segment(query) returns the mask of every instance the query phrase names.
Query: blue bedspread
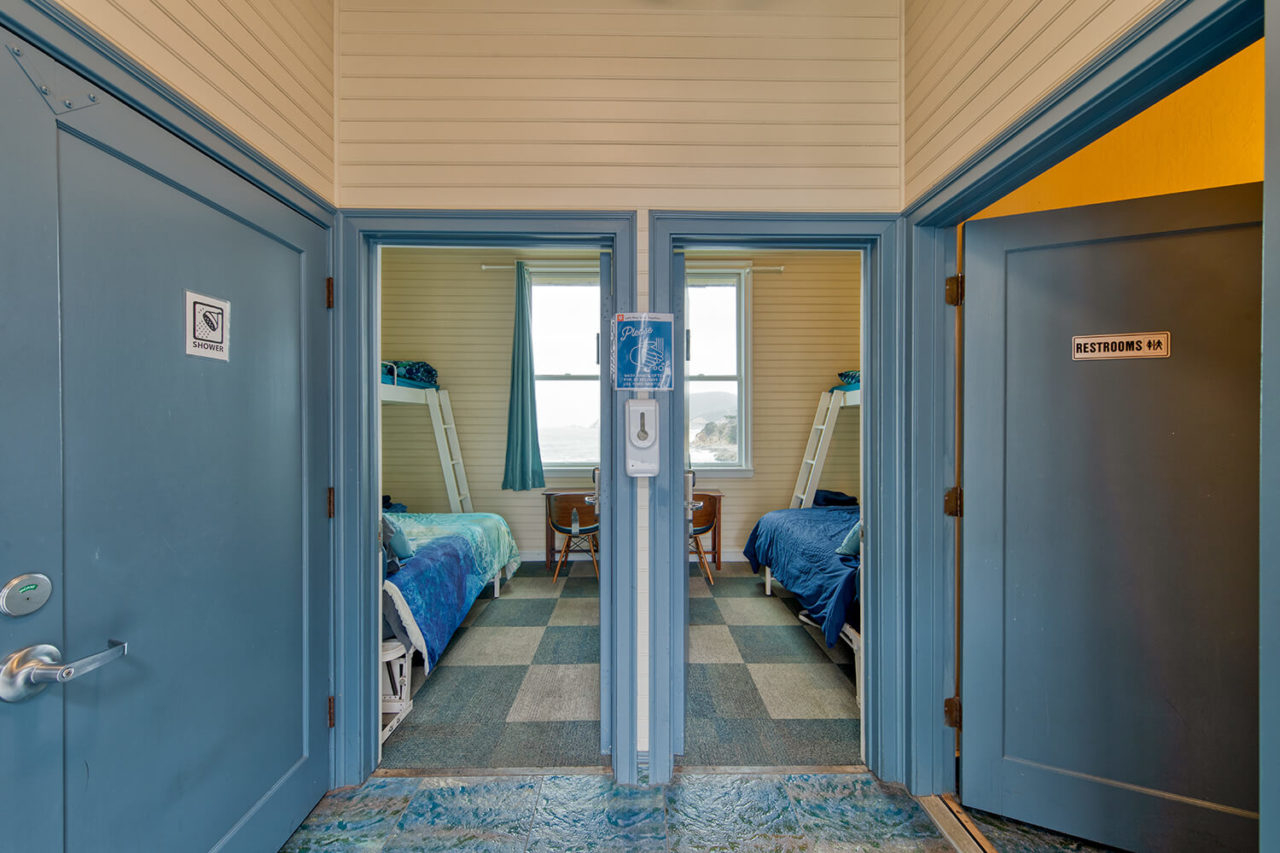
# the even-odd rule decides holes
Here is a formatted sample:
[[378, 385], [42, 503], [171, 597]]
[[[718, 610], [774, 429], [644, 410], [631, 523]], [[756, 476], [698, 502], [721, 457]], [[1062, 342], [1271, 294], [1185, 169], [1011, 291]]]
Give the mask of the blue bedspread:
[[858, 609], [851, 605], [857, 600], [860, 558], [841, 555], [834, 552], [860, 517], [860, 507], [812, 507], [769, 512], [759, 520], [749, 535], [744, 553], [755, 572], [768, 565], [777, 580], [796, 597], [809, 614], [822, 628], [828, 646], [834, 647], [845, 622], [858, 630]]
[[423, 653], [431, 669], [481, 592], [506, 565], [519, 562], [519, 553], [508, 525], [500, 515], [484, 513], [430, 514], [386, 513], [406, 535], [413, 553], [387, 581], [384, 589], [413, 646]]

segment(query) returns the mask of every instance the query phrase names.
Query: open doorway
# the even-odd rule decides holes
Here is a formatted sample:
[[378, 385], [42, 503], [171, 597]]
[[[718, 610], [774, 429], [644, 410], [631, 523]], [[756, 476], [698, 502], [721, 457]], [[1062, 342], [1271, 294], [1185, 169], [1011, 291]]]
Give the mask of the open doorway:
[[379, 251], [379, 441], [382, 561], [382, 643], [377, 675], [381, 700], [381, 772], [405, 774], [474, 768], [600, 768], [607, 765], [602, 733], [601, 576], [607, 576], [597, 498], [602, 441], [608, 440], [598, 349], [603, 294], [608, 292], [610, 263], [598, 248], [527, 248], [384, 246]]
[[861, 764], [860, 650], [861, 514], [863, 451], [863, 251], [839, 251], [688, 248], [684, 253], [685, 397], [684, 449], [690, 480], [686, 687], [681, 768], [850, 766]]

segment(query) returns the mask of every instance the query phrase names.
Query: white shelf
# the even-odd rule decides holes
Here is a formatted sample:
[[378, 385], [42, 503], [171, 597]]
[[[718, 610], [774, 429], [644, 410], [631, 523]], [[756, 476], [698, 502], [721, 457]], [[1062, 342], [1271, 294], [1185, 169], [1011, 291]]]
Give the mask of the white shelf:
[[835, 392], [843, 395], [841, 403], [842, 406], [861, 406], [861, 389], [856, 390]]
[[427, 389], [422, 389], [391, 385], [383, 383], [380, 387], [380, 398], [382, 402], [416, 404], [427, 404]]

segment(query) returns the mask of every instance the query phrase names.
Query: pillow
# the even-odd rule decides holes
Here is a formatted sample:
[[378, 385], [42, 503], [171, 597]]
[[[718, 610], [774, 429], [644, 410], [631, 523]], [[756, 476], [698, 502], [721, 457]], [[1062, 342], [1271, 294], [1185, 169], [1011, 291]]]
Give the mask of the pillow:
[[398, 559], [402, 560], [410, 558], [413, 553], [406, 536], [399, 526], [384, 514], [382, 520], [383, 545], [391, 549]]
[[841, 544], [836, 549], [837, 554], [848, 556], [858, 556], [860, 552], [861, 536], [861, 520], [859, 520], [850, 530]]

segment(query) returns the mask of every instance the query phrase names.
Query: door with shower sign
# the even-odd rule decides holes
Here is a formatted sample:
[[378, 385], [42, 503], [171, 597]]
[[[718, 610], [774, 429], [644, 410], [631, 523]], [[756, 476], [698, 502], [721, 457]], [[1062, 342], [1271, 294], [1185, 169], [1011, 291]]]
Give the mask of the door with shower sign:
[[25, 852], [275, 850], [283, 843], [324, 793], [328, 782], [329, 564], [326, 501], [329, 451], [328, 324], [324, 302], [329, 233], [2, 29], [8, 55], [1, 64], [0, 197], [23, 200], [0, 208], [0, 253], [10, 264], [0, 282], [0, 383], [7, 397], [0, 411], [1, 586], [18, 574], [30, 576], [0, 594], [0, 796], [12, 815], [0, 848]]
[[1195, 851], [1256, 849], [1258, 800], [1258, 449], [1262, 185], [1243, 186], [972, 222], [965, 232], [963, 659], [960, 791], [963, 804], [1125, 849]]

